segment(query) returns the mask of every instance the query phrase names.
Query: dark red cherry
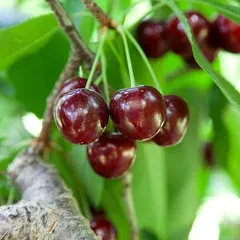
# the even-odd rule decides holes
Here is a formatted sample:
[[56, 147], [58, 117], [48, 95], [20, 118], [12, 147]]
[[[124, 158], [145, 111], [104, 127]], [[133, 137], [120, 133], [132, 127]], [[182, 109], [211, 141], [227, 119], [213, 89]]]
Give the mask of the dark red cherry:
[[[205, 42], [201, 44], [200, 48], [203, 54], [208, 61], [208, 62], [212, 63], [215, 59], [217, 55], [218, 51], [218, 49], [214, 47], [207, 42]], [[192, 56], [189, 57], [185, 59], [184, 60], [189, 67], [191, 68], [200, 69], [200, 67], [194, 58], [193, 54]]]
[[184, 136], [186, 132], [188, 126], [189, 118], [189, 112], [187, 104], [183, 99], [177, 96], [173, 95], [166, 95], [168, 96], [164, 96], [164, 99], [166, 107], [166, 113], [167, 115], [166, 120], [163, 126], [160, 131], [153, 139], [153, 141], [157, 144], [161, 146], [172, 146], [177, 144], [180, 143]]
[[108, 108], [104, 100], [101, 95], [94, 91], [84, 88], [73, 90], [63, 95], [57, 102], [55, 108], [54, 115], [56, 124], [58, 128], [64, 136], [68, 140], [73, 143], [80, 144], [87, 144], [94, 141], [101, 136], [107, 124], [109, 116]]
[[87, 149], [88, 159], [91, 165], [95, 172], [102, 176], [106, 178], [117, 178], [121, 176], [129, 169], [133, 162], [135, 158], [136, 152], [136, 147], [135, 142], [124, 136], [119, 133], [113, 134], [106, 134], [102, 135], [99, 139], [89, 144]]
[[157, 58], [163, 55], [167, 50], [167, 43], [165, 37], [165, 24], [161, 22], [155, 22], [151, 20], [146, 20], [139, 24], [138, 28], [137, 29], [137, 40], [140, 46], [141, 46], [147, 57], [152, 58]]
[[203, 156], [205, 164], [209, 167], [213, 167], [215, 165], [213, 153], [213, 144], [211, 143], [206, 143], [203, 148]]
[[165, 107], [164, 102], [162, 96], [155, 88], [148, 86], [140, 86], [132, 88], [119, 90], [113, 96], [110, 102], [110, 114], [113, 121], [118, 130], [123, 134], [134, 140], [147, 140], [155, 136], [159, 131], [165, 119]]
[[[65, 82], [63, 86], [59, 92], [59, 96], [60, 96], [72, 90], [78, 89], [81, 88], [85, 88], [86, 82], [87, 84], [87, 79], [78, 77], [74, 77], [72, 78], [71, 78]], [[100, 93], [100, 92], [97, 86], [93, 84], [91, 84], [90, 87], [90, 89], [99, 93]]]
[[116, 230], [115, 229], [113, 225], [105, 216], [101, 214], [102, 215], [95, 215], [93, 219], [90, 224], [92, 229], [95, 233], [97, 236], [101, 237], [102, 240], [116, 240], [117, 238]]
[[217, 47], [219, 47], [227, 51], [234, 53], [240, 53], [240, 25], [225, 17], [220, 15], [216, 19], [212, 24], [211, 33], [211, 40], [213, 44]]
[[[183, 25], [177, 17], [175, 15], [169, 22], [167, 26], [167, 34], [166, 34], [169, 47], [169, 49], [185, 58], [192, 56], [192, 49], [185, 32], [184, 26]], [[190, 11], [186, 13], [185, 14], [185, 15], [189, 23], [196, 40], [198, 44], [200, 44], [205, 41], [209, 37], [210, 25], [210, 24], [206, 18], [200, 13], [194, 11]]]

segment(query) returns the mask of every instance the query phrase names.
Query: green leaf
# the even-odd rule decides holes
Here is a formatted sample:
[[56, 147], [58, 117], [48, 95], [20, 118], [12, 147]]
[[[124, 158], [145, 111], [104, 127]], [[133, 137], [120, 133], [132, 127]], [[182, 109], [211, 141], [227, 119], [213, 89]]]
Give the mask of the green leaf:
[[187, 234], [189, 233], [190, 227], [195, 217], [197, 208], [200, 200], [198, 191], [198, 174], [200, 170], [202, 160], [201, 155], [201, 145], [199, 128], [206, 114], [207, 98], [206, 94], [198, 90], [194, 90], [193, 88], [186, 88], [173, 93], [184, 98], [188, 104], [190, 112], [190, 121], [187, 133], [182, 142], [176, 146], [167, 148], [165, 150], [166, 168], [168, 195], [168, 210], [166, 223], [168, 223], [168, 236], [173, 237], [177, 233], [185, 229], [185, 236], [177, 239], [187, 239]]
[[69, 51], [69, 43], [66, 38], [62, 33], [58, 31], [50, 39], [47, 44], [34, 53], [31, 54], [20, 59], [15, 63], [8, 69], [8, 77], [13, 86], [15, 91], [15, 95], [18, 101], [25, 105], [26, 110], [34, 113], [41, 118], [46, 104], [46, 99], [50, 92], [54, 84], [57, 80], [64, 67], [68, 57]]
[[240, 145], [240, 134], [239, 130], [240, 114], [237, 108], [229, 105], [226, 109], [224, 113], [224, 122], [226, 127], [228, 131], [229, 141], [229, 148], [227, 153], [228, 157], [228, 170], [230, 173], [231, 178], [232, 177], [233, 181], [238, 188], [239, 193], [240, 191], [240, 170], [239, 172], [240, 166], [240, 151], [239, 153]]
[[[167, 196], [165, 162], [164, 158], [165, 158], [163, 149], [154, 144], [150, 143], [139, 143], [137, 147], [137, 157], [135, 163], [133, 167], [133, 185], [134, 201], [139, 225], [141, 229], [145, 229], [150, 231], [154, 233], [161, 239], [166, 239], [167, 211]], [[145, 204], [150, 203], [152, 204]]]
[[102, 198], [101, 205], [103, 207], [111, 221], [112, 221], [115, 227], [117, 228], [118, 240], [130, 240], [130, 230], [128, 222], [128, 219], [126, 215], [125, 206], [123, 200], [123, 194], [122, 185], [120, 180], [106, 180], [105, 182], [105, 186]]
[[223, 117], [224, 111], [227, 105], [227, 102], [221, 91], [216, 87], [215, 87], [210, 91], [209, 98], [209, 106], [210, 116], [212, 120], [213, 124], [214, 136], [213, 141], [214, 157], [214, 161], [220, 166], [224, 168], [228, 167], [227, 166], [227, 161], [229, 145], [228, 132], [225, 126], [223, 121]]
[[11, 64], [21, 57], [25, 55], [33, 52], [40, 48], [58, 29], [58, 25], [53, 14], [46, 15], [31, 19], [25, 22], [13, 27], [6, 29], [0, 30], [0, 70], [8, 68]]
[[98, 207], [100, 203], [102, 197], [104, 186], [104, 179], [96, 174], [92, 169], [87, 159], [86, 152], [86, 147], [82, 146], [76, 146], [74, 145], [69, 153], [70, 158], [71, 158], [82, 182], [85, 187], [89, 198], [94, 207]]
[[192, 34], [191, 29], [186, 18], [183, 13], [172, 0], [166, 1], [164, 0], [169, 7], [174, 11], [184, 26], [185, 31], [188, 38], [192, 46], [193, 52], [196, 60], [202, 69], [208, 73], [219, 87], [221, 90], [225, 95], [231, 102], [239, 107], [240, 107], [240, 95], [238, 91], [234, 88], [232, 84], [215, 72], [212, 67], [203, 55], [196, 42]]
[[240, 15], [239, 17], [240, 12], [240, 8], [237, 6], [232, 5], [228, 4], [221, 3], [220, 1], [216, 0], [193, 0], [193, 2], [198, 2], [214, 7], [217, 11], [221, 13], [227, 17], [240, 24]]

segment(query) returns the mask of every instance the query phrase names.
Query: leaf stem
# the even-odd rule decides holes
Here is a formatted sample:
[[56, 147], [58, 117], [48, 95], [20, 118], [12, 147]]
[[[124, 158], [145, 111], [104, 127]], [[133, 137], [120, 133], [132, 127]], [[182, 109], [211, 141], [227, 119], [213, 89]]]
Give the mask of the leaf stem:
[[157, 89], [162, 93], [163, 92], [161, 88], [160, 87], [157, 77], [152, 68], [149, 62], [149, 61], [146, 56], [142, 49], [134, 38], [131, 34], [126, 28], [125, 31], [126, 35], [135, 47], [138, 52], [142, 58], [145, 64], [148, 69], [151, 76], [155, 84]]
[[131, 230], [131, 240], [139, 240], [139, 229], [138, 227], [136, 215], [134, 205], [132, 189], [132, 174], [131, 172], [127, 172], [122, 178], [123, 187], [123, 191], [126, 208], [128, 218]]
[[123, 41], [126, 57], [128, 66], [129, 74], [130, 78], [131, 86], [132, 87], [136, 86], [135, 81], [135, 80], [132, 64], [129, 48], [127, 40], [125, 33], [120, 25], [117, 29], [121, 36]]
[[102, 50], [104, 42], [105, 42], [106, 34], [106, 32], [104, 31], [100, 41], [96, 55], [94, 60], [93, 65], [90, 72], [85, 88], [87, 89], [89, 88], [91, 83], [93, 80], [95, 72], [98, 66], [98, 64]]

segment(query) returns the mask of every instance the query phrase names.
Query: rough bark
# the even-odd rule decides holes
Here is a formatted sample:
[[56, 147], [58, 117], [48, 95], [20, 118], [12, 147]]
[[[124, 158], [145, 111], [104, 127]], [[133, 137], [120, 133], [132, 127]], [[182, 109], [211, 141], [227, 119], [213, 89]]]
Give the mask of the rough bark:
[[13, 162], [8, 168], [8, 176], [19, 188], [22, 193], [22, 200], [14, 205], [0, 207], [0, 239], [23, 240], [29, 239], [48, 240], [76, 240], [95, 240], [99, 239], [92, 231], [89, 226], [89, 222], [83, 217], [70, 191], [59, 177], [57, 171], [53, 169], [50, 165], [44, 164], [41, 157], [37, 155], [29, 149], [19, 154]]

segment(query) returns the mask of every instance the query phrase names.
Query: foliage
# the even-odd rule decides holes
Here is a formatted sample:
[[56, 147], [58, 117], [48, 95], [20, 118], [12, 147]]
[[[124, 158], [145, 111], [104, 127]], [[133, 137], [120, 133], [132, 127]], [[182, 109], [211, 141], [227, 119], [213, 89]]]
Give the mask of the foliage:
[[[186, 99], [190, 108], [191, 123], [185, 139], [179, 146], [163, 149], [150, 142], [146, 144], [138, 143], [138, 155], [133, 169], [134, 179], [134, 201], [136, 208], [139, 225], [144, 232], [143, 239], [177, 239], [186, 239], [195, 216], [197, 208], [202, 200], [202, 194], [207, 186], [206, 176], [201, 173], [205, 167], [202, 163], [201, 148], [205, 139], [200, 131], [207, 120], [212, 119], [214, 135], [213, 139], [219, 166], [227, 171], [235, 185], [240, 189], [240, 177], [239, 173], [240, 159], [239, 147], [240, 143], [240, 136], [238, 132], [240, 96], [236, 86], [221, 76], [220, 71], [221, 58], [212, 66], [206, 61], [194, 40], [190, 29], [182, 11], [190, 8], [199, 9], [210, 18], [220, 12], [240, 24], [240, 5], [237, 1], [234, 6], [225, 0], [204, 0], [181, 1], [166, 0], [166, 18], [174, 11], [183, 23], [193, 48], [196, 59], [203, 70], [190, 70], [186, 73], [180, 74], [184, 64], [180, 58], [172, 53], [168, 53], [161, 59], [150, 61], [164, 93], [171, 93], [178, 94]], [[1, 72], [0, 85], [0, 115], [0, 170], [5, 171], [8, 163], [26, 143], [30, 136], [24, 129], [21, 118], [27, 112], [32, 112], [41, 118], [45, 105], [45, 101], [65, 64], [69, 53], [69, 44], [66, 38], [60, 30], [53, 15], [49, 14], [29, 19], [18, 25], [5, 29], [0, 30], [0, 68]], [[129, 240], [129, 228], [122, 198], [122, 188], [119, 180], [104, 180], [96, 175], [91, 169], [86, 158], [85, 147], [73, 146], [65, 142], [57, 132], [53, 130], [54, 141], [59, 148], [52, 151], [50, 159], [57, 167], [61, 174], [73, 191], [85, 215], [90, 218], [89, 203], [96, 208], [104, 208], [110, 218], [116, 225], [120, 240]], [[109, 40], [104, 46], [107, 59], [107, 75], [109, 84], [115, 89], [126, 87], [130, 85], [126, 68], [126, 64], [122, 42], [119, 36], [112, 34]], [[74, 9], [84, 10], [78, 1], [65, 1], [65, 6], [72, 15], [85, 41], [94, 51], [98, 25], [94, 19], [87, 15], [78, 15]], [[134, 46], [130, 44], [134, 73], [138, 84], [155, 85], [144, 63], [139, 56]], [[97, 1], [105, 10], [110, 12], [112, 17], [120, 22], [126, 11], [136, 0], [110, 1]], [[8, 187], [5, 178], [0, 176], [0, 204], [8, 198]], [[128, 24], [134, 34], [134, 21]], [[142, 0], [150, 5], [157, 1]], [[111, 44], [116, 48], [116, 52], [112, 52]], [[169, 80], [169, 76], [174, 73], [175, 77]], [[151, 14], [156, 18], [157, 11]], [[112, 1], [115, 5], [109, 8]], [[240, 76], [235, 76], [236, 82]], [[135, 13], [131, 10], [128, 15]]]

